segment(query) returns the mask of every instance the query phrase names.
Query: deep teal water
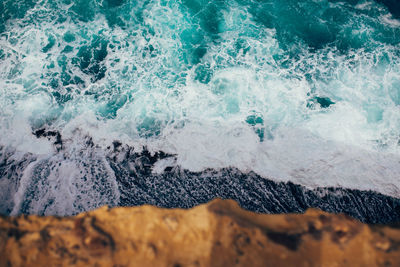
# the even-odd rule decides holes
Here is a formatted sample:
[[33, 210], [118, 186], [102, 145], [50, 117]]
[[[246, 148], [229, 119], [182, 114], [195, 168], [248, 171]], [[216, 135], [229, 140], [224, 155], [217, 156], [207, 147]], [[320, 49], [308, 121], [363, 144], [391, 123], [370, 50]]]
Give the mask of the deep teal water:
[[[200, 171], [207, 168], [235, 167], [279, 180], [289, 180], [312, 187], [325, 185], [369, 189], [400, 197], [400, 14], [398, 2], [387, 0], [225, 0], [210, 1], [200, 0], [139, 1], [125, 0], [1, 0], [0, 5], [0, 144], [17, 158], [36, 155], [38, 160], [18, 175], [28, 180], [38, 168], [49, 170], [43, 175], [58, 181], [71, 169], [80, 170], [70, 175], [70, 196], [83, 195], [80, 185], [90, 174], [86, 166], [101, 164], [102, 151], [115, 141], [131, 145], [140, 150], [144, 145], [152, 151], [161, 150], [178, 156], [175, 161], [158, 163], [155, 173], [170, 165], [179, 165], [189, 170]], [[38, 138], [33, 133], [42, 129], [60, 132], [63, 140], [63, 150], [55, 149], [51, 138]], [[88, 135], [96, 146], [89, 153], [85, 141]], [[99, 175], [108, 176], [109, 167], [99, 168]]]

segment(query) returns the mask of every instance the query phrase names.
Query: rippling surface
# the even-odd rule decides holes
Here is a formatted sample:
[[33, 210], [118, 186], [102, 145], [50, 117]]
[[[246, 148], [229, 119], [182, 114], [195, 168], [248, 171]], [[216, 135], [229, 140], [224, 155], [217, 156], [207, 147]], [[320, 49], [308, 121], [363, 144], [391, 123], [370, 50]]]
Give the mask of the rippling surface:
[[[170, 202], [169, 196], [157, 200], [159, 187], [147, 187], [141, 191], [132, 190], [144, 179], [152, 179], [165, 186], [169, 184], [167, 177], [173, 177], [174, 190], [180, 190], [176, 183], [185, 179], [188, 183], [206, 176], [212, 180], [224, 176], [224, 183], [240, 189], [244, 195], [203, 192], [193, 184], [186, 199], [189, 206], [215, 196], [244, 198], [261, 183], [258, 179], [267, 178], [276, 182], [287, 181], [304, 186], [301, 191], [324, 187], [369, 190], [400, 199], [400, 5], [397, 1], [333, 0], [175, 0], [166, 1], [100, 0], [2, 0], [0, 8], [0, 211], [7, 214], [30, 213], [67, 215], [105, 205], [136, 205], [145, 202], [168, 206], [184, 206]], [[307, 205], [296, 202], [291, 209], [264, 209], [265, 212], [284, 212], [304, 209]], [[251, 179], [254, 186], [244, 190], [238, 179]], [[399, 212], [393, 198], [386, 198], [393, 202], [386, 212]], [[348, 211], [344, 208], [336, 208], [333, 200], [327, 207], [337, 211]], [[367, 205], [360, 199], [359, 206]], [[252, 208], [262, 210], [258, 204]], [[204, 195], [195, 196], [197, 191]]]

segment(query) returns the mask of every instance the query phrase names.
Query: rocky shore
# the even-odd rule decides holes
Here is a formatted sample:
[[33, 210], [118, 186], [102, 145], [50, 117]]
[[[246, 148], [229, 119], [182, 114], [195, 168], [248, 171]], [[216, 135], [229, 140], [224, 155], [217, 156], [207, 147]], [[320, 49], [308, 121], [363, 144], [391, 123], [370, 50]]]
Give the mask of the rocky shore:
[[310, 208], [305, 214], [289, 214], [271, 215], [254, 213], [241, 209], [235, 201], [217, 199], [206, 204], [197, 206], [191, 209], [164, 209], [146, 205], [138, 207], [103, 208], [71, 217], [42, 217], [36, 216], [0, 217], [0, 266], [175, 266], [349, 266], [400, 266], [400, 227], [393, 225], [366, 225], [344, 214], [331, 214]]

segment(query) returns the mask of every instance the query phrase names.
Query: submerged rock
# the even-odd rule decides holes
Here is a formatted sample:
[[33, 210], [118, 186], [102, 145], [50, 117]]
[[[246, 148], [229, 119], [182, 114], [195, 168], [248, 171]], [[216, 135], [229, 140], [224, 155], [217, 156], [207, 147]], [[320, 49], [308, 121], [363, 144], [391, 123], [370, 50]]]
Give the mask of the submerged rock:
[[105, 207], [72, 217], [44, 217], [34, 216], [6, 217], [0, 218], [0, 266], [400, 266], [400, 227], [388, 226], [367, 225], [342, 214], [334, 215], [310, 208], [305, 214], [293, 214], [271, 215], [259, 214], [243, 210], [232, 200], [215, 200], [209, 203], [186, 210], [182, 209], [165, 209], [149, 206], [113, 208]]

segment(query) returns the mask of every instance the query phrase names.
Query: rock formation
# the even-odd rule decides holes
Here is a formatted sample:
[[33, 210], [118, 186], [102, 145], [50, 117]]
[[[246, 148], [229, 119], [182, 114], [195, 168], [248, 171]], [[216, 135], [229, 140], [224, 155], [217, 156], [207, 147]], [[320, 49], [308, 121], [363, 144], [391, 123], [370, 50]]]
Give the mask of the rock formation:
[[0, 218], [0, 266], [175, 266], [348, 266], [400, 266], [400, 227], [388, 226], [366, 225], [343, 214], [335, 215], [311, 209], [304, 214], [293, 214], [271, 215], [253, 213], [242, 209], [232, 200], [215, 200], [188, 210], [178, 209], [163, 209], [150, 206], [111, 208], [105, 207], [72, 217], [45, 217], [33, 216], [5, 217]]

